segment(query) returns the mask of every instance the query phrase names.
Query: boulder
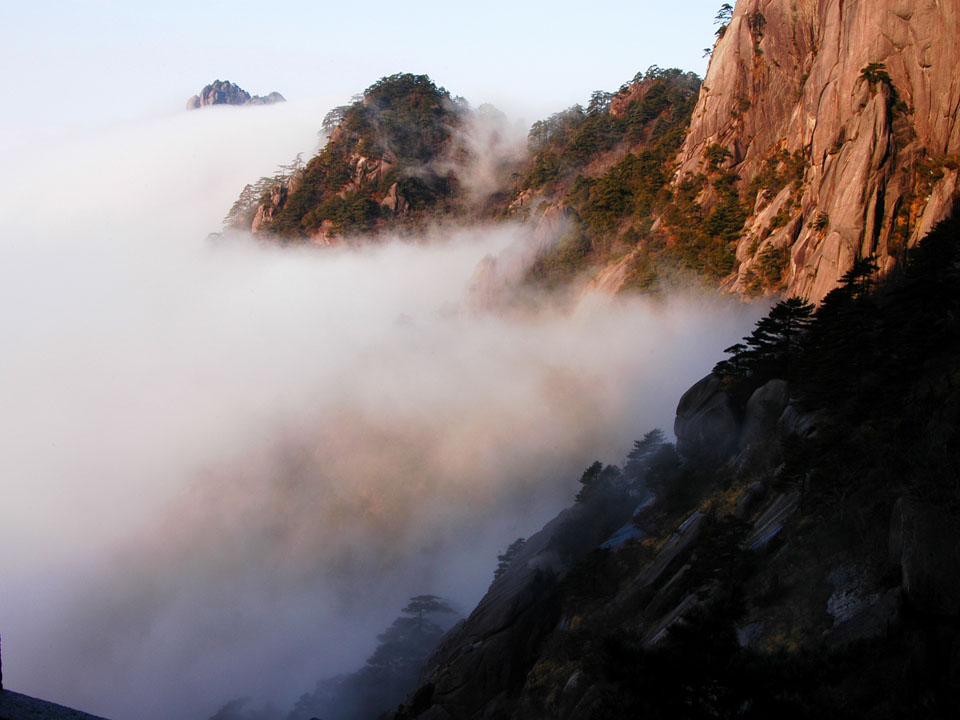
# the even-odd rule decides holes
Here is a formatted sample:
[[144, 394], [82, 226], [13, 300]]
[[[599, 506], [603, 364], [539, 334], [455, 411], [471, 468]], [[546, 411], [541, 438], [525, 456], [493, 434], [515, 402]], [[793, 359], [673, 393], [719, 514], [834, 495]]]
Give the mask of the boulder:
[[754, 391], [747, 403], [739, 443], [741, 453], [738, 463], [741, 468], [749, 467], [768, 470], [775, 466], [779, 461], [782, 451], [778, 426], [778, 420], [789, 403], [789, 387], [785, 380], [773, 379]]
[[590, 680], [580, 669], [574, 671], [565, 684], [561, 693], [559, 705], [559, 717], [562, 719], [572, 717], [579, 703], [594, 685]]
[[755, 390], [749, 399], [745, 411], [740, 441], [741, 449], [747, 447], [752, 444], [766, 442], [777, 433], [777, 421], [789, 403], [789, 387], [786, 381], [774, 378]]
[[957, 518], [934, 505], [902, 496], [895, 504], [891, 520], [889, 539], [890, 560], [900, 566], [902, 592], [911, 605], [922, 612], [934, 615], [954, 617], [960, 615], [960, 523]]
[[740, 425], [729, 396], [722, 388], [722, 381], [717, 375], [710, 374], [688, 389], [681, 398], [677, 408], [674, 430], [677, 440], [677, 450], [686, 457], [718, 465], [727, 459], [736, 451], [740, 435]]

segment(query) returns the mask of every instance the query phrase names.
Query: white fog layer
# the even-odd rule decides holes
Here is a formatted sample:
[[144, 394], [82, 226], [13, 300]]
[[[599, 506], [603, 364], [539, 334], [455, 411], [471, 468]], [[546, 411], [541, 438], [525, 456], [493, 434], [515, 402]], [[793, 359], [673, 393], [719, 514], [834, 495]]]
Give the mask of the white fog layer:
[[247, 696], [285, 708], [322, 677], [355, 669], [410, 595], [435, 592], [468, 613], [491, 581], [497, 554], [517, 537], [530, 535], [574, 497], [580, 472], [595, 459], [620, 464], [633, 441], [657, 425], [670, 432], [679, 394], [706, 373], [757, 316], [756, 309], [690, 295], [658, 300], [588, 298], [573, 310], [503, 315], [471, 309], [467, 292], [479, 262], [523, 239], [525, 229], [507, 223], [352, 250], [288, 249], [237, 236], [207, 240], [243, 186], [314, 147], [324, 108], [289, 102], [264, 108], [219, 108], [152, 119], [9, 151], [0, 185], [0, 483], [0, 561], [4, 686], [118, 720], [206, 719], [230, 698]]

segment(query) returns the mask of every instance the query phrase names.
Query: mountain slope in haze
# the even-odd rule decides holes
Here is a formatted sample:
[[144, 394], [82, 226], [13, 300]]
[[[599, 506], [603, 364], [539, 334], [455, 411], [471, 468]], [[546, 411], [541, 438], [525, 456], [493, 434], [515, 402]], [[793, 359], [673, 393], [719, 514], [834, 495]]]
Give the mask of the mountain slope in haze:
[[323, 130], [330, 135], [324, 147], [301, 168], [299, 163], [289, 167], [286, 176], [262, 179], [261, 184], [248, 186], [226, 218], [227, 225], [290, 241], [306, 241], [326, 246], [345, 236], [375, 233], [388, 228], [416, 226], [430, 217], [440, 217], [452, 212], [462, 195], [454, 168], [466, 163], [466, 150], [457, 140], [457, 132], [464, 124], [467, 109], [424, 75], [399, 74], [381, 79], [349, 105], [336, 108], [325, 118]]
[[[567, 282], [591, 268], [612, 264], [614, 268], [594, 284], [637, 290], [654, 290], [656, 275], [650, 263], [632, 262], [631, 251], [648, 235], [655, 218], [668, 201], [673, 159], [683, 140], [700, 84], [698, 76], [675, 69], [663, 69], [653, 66], [614, 92], [594, 91], [586, 109], [577, 105], [534, 124], [529, 132], [528, 157], [516, 170], [517, 193], [503, 213], [508, 217], [539, 218], [562, 214], [572, 226], [560, 243], [540, 255], [527, 276], [536, 283], [551, 286]], [[660, 261], [660, 269], [678, 264], [675, 257]]]
[[662, 718], [951, 718], [960, 702], [960, 396], [960, 274], [960, 220], [943, 223], [911, 252], [906, 266], [877, 287], [871, 264], [860, 262], [818, 308], [795, 299], [780, 303], [713, 373], [690, 388], [678, 404], [675, 447], [654, 430], [637, 443], [622, 468], [597, 464], [584, 473], [579, 501], [528, 541], [467, 619], [447, 634], [423, 671], [420, 687], [390, 719], [489, 718], [587, 720], [627, 717]]
[[526, 279], [549, 287], [586, 279], [605, 291], [654, 291], [679, 270], [693, 272], [728, 290], [749, 295], [784, 293], [820, 301], [859, 258], [876, 256], [881, 276], [903, 261], [907, 250], [953, 207], [960, 168], [960, 87], [953, 70], [960, 61], [960, 1], [850, 2], [743, 0], [725, 17], [704, 83], [683, 71], [652, 68], [613, 92], [594, 91], [586, 108], [575, 106], [532, 125], [526, 151], [503, 157], [481, 202], [468, 202], [462, 186], [471, 152], [459, 133], [474, 112], [423, 76], [398, 75], [382, 79], [360, 99], [328, 116], [329, 144], [305, 169], [249, 186], [228, 218], [230, 226], [326, 244], [340, 237], [455, 218], [459, 223], [508, 217], [563, 228], [560, 239], [543, 245]]
[[[585, 109], [578, 104], [532, 125], [525, 150], [514, 143], [504, 117], [490, 105], [474, 109], [435, 86], [427, 77], [401, 74], [381, 79], [351, 104], [333, 110], [324, 121], [328, 143], [304, 168], [299, 162], [281, 168], [277, 175], [247, 186], [226, 218], [226, 225], [282, 240], [329, 244], [350, 236], [375, 235], [385, 230], [415, 229], [432, 222], [474, 223], [502, 219], [527, 221], [535, 230], [539, 252], [526, 279], [552, 287], [570, 282], [588, 270], [622, 258], [651, 226], [655, 213], [663, 208], [673, 158], [682, 142], [700, 83], [695, 74], [652, 67], [614, 92], [596, 91]], [[649, 290], [655, 278], [634, 268], [626, 287]], [[674, 264], [671, 257], [660, 266]]]
[[266, 96], [252, 96], [237, 85], [228, 81], [222, 81], [218, 79], [203, 88], [199, 94], [192, 97], [187, 101], [186, 106], [188, 110], [197, 109], [213, 105], [262, 105], [285, 102], [285, 98], [278, 92], [272, 92]]

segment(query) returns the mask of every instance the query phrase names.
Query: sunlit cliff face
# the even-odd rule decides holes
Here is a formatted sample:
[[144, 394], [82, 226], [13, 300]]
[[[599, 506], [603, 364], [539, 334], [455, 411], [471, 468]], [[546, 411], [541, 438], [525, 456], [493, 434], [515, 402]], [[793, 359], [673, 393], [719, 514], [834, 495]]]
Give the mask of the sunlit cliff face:
[[445, 595], [467, 612], [491, 580], [496, 554], [572, 500], [581, 470], [596, 458], [619, 463], [632, 441], [656, 425], [670, 429], [676, 399], [751, 322], [752, 312], [687, 296], [651, 301], [587, 298], [575, 307], [502, 315], [476, 309], [467, 294], [479, 262], [526, 241], [527, 228], [501, 224], [341, 250], [284, 249], [243, 236], [206, 239], [243, 185], [312, 146], [322, 110], [292, 103], [277, 107], [208, 110], [72, 137], [16, 155], [0, 185], [0, 378], [0, 482], [0, 570], [5, 580], [0, 612], [6, 686], [116, 718], [205, 718], [231, 697], [250, 696], [286, 707], [320, 677], [354, 668], [408, 597], [425, 591]]

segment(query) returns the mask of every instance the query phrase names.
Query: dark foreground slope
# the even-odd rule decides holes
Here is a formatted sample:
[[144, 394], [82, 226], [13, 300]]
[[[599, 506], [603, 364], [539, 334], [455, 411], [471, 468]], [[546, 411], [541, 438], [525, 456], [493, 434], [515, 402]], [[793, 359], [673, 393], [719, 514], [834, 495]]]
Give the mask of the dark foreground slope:
[[76, 710], [8, 690], [0, 689], [0, 720], [104, 720], [98, 716], [95, 716]]
[[[689, 389], [678, 406], [675, 448], [655, 433], [640, 441], [622, 471], [597, 466], [585, 473], [580, 501], [534, 537], [465, 622], [449, 632], [424, 670], [419, 688], [391, 718], [528, 718], [871, 717], [953, 717], [960, 702], [960, 329], [960, 220], [943, 223], [912, 253], [906, 271], [876, 287], [870, 263], [859, 263], [817, 310], [796, 299], [779, 304], [715, 372]], [[615, 534], [610, 531], [640, 504], [635, 518]], [[641, 504], [644, 485], [657, 493], [654, 504]]]

